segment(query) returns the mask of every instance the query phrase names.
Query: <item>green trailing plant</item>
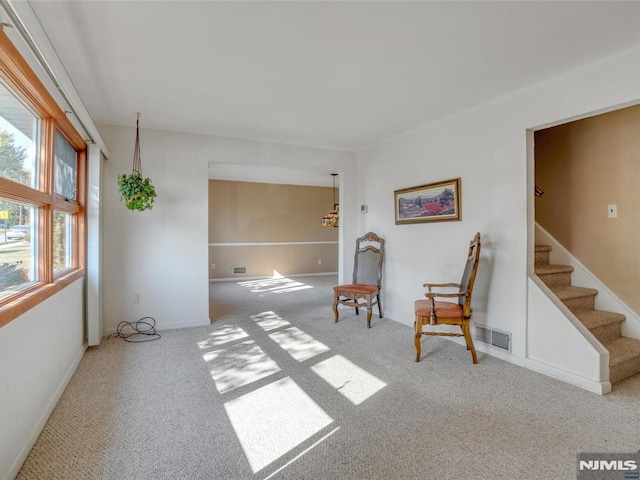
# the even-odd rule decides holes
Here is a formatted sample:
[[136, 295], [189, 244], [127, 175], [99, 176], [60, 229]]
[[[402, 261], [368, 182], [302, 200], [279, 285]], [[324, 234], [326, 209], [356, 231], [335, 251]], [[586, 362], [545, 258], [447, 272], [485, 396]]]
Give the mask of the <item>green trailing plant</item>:
[[136, 127], [136, 138], [134, 152], [133, 167], [131, 175], [119, 174], [117, 181], [122, 200], [124, 200], [126, 207], [130, 210], [144, 211], [152, 209], [154, 201], [157, 196], [155, 189], [150, 179], [142, 177], [142, 169], [140, 152], [139, 129], [139, 119], [140, 115], [138, 112]]
[[118, 176], [118, 186], [121, 194], [126, 206], [129, 210], [133, 210], [142, 211], [152, 209], [155, 199], [157, 195], [154, 187], [149, 178], [143, 178], [139, 171], [134, 171], [129, 175], [123, 174]]

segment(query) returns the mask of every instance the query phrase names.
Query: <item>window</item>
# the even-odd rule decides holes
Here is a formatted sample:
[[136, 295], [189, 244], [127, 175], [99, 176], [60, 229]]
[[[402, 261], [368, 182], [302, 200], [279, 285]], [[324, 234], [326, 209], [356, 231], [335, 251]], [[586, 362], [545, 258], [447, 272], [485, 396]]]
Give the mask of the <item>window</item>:
[[25, 106], [9, 89], [5, 84], [0, 83], [0, 176], [33, 188], [37, 188], [38, 173], [37, 168], [40, 143], [39, 135], [40, 129], [40, 119]]
[[86, 161], [86, 144], [4, 33], [0, 31], [0, 327], [39, 303], [84, 274], [84, 240], [81, 236], [84, 224], [84, 201]]
[[35, 246], [38, 243], [33, 241], [32, 226], [37, 217], [37, 209], [33, 206], [0, 200], [0, 213], [7, 213], [13, 225], [9, 229], [6, 222], [0, 230], [0, 300], [5, 297], [29, 284], [38, 280]]
[[54, 273], [72, 267], [72, 248], [71, 244], [72, 232], [71, 224], [72, 216], [66, 213], [58, 212], [54, 212], [53, 235], [53, 261]]
[[77, 165], [77, 152], [73, 147], [64, 137], [60, 132], [56, 132], [55, 151], [55, 159], [54, 192], [64, 197], [68, 200], [76, 200]]

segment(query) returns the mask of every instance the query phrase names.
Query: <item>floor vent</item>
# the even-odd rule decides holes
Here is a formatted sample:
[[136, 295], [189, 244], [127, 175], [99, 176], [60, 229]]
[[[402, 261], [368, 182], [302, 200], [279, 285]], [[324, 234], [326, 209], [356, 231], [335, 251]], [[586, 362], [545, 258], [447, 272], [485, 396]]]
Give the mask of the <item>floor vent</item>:
[[246, 274], [247, 272], [247, 267], [245, 266], [233, 266], [232, 269], [232, 273], [235, 275]]
[[476, 331], [475, 340], [509, 351], [511, 348], [511, 335], [510, 333], [488, 328], [487, 326], [476, 325]]

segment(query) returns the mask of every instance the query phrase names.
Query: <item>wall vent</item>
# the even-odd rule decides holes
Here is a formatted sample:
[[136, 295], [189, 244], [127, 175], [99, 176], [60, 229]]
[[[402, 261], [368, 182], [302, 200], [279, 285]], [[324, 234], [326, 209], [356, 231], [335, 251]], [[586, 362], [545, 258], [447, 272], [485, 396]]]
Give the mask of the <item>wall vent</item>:
[[501, 331], [493, 329], [480, 325], [476, 325], [476, 331], [475, 340], [509, 351], [511, 350], [511, 333]]
[[235, 275], [246, 274], [247, 272], [247, 267], [245, 266], [233, 266], [232, 269], [232, 273]]

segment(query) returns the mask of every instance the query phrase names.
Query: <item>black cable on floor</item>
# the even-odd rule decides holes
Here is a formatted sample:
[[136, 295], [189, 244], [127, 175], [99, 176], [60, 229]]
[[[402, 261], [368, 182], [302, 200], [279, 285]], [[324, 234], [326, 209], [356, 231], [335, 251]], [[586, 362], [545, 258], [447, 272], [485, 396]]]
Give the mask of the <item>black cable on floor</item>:
[[[156, 322], [153, 317], [144, 317], [135, 322], [131, 322], [123, 321], [118, 324], [117, 331], [109, 335], [107, 338], [110, 338], [116, 336], [123, 339], [128, 342], [133, 343], [139, 343], [161, 339], [161, 335], [157, 333], [155, 328]], [[154, 338], [135, 337], [138, 339], [131, 339], [129, 338], [138, 335], [148, 336]], [[126, 328], [133, 330], [133, 332], [127, 333], [123, 332]], [[152, 320], [150, 322], [146, 320]]]

